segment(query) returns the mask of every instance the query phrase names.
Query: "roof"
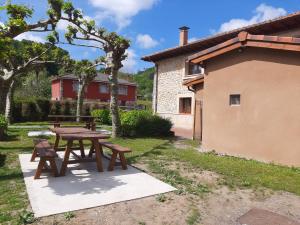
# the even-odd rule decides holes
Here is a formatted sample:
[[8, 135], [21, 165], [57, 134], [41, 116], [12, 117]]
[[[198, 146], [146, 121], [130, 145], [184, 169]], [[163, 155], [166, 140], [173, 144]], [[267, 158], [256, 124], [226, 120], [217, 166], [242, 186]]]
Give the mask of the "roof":
[[261, 35], [253, 35], [244, 31], [239, 33], [237, 37], [234, 38], [212, 47], [199, 52], [195, 54], [188, 57], [188, 61], [196, 64], [233, 50], [238, 48], [245, 47], [256, 47], [263, 48], [276, 49], [294, 51], [300, 51], [300, 38], [290, 37], [273, 36]]
[[179, 55], [196, 52], [206, 49], [221, 43], [227, 40], [235, 37], [242, 31], [246, 31], [252, 34], [265, 34], [267, 35], [272, 33], [277, 32], [288, 30], [293, 28], [300, 27], [300, 11], [299, 11], [292, 14], [263, 22], [248, 26], [240, 28], [230, 31], [221, 33], [189, 43], [183, 46], [179, 46], [171, 48], [149, 55], [142, 57], [142, 61], [143, 60], [151, 62], [155, 62], [165, 58], [173, 57]]
[[[98, 73], [96, 77], [93, 81], [95, 82], [99, 82], [108, 83], [109, 81], [108, 79], [109, 75], [100, 73]], [[62, 79], [66, 79], [75, 80], [79, 79], [73, 74], [65, 74], [67, 75], [59, 76], [56, 77], [52, 80]], [[120, 84], [132, 86], [136, 86], [136, 84], [128, 81], [124, 79], [120, 79], [119, 77], [118, 82]]]
[[[292, 37], [271, 36], [263, 35], [252, 35], [245, 31], [241, 31], [237, 37], [231, 39], [217, 45], [204, 50], [197, 53], [188, 57], [188, 61], [195, 64], [200, 63], [206, 60], [216, 57], [232, 50], [247, 47], [251, 47], [271, 49], [277, 49], [282, 50], [295, 51], [300, 52], [300, 38]], [[204, 81], [203, 76], [198, 77], [193, 79], [189, 79], [183, 82], [183, 85], [190, 86], [200, 83]]]

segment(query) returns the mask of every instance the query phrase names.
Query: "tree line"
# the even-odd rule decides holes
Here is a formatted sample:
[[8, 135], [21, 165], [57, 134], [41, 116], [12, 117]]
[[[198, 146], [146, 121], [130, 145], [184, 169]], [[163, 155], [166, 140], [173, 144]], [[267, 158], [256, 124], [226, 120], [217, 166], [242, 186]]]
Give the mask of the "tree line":
[[[58, 0], [48, 0], [49, 8], [47, 12], [47, 18], [34, 22], [29, 22], [29, 18], [33, 16], [34, 10], [22, 4], [13, 4], [9, 1], [3, 6], [1, 6], [0, 10], [5, 11], [7, 18], [3, 25], [0, 25], [0, 114], [5, 114], [9, 119], [11, 101], [15, 86], [18, 79], [39, 67], [43, 67], [50, 64], [60, 65], [62, 70], [67, 71], [71, 71], [78, 77], [79, 85], [77, 111], [77, 115], [81, 114], [83, 98], [83, 89], [97, 76], [97, 67], [102, 66], [108, 75], [111, 88], [111, 95], [110, 108], [112, 115], [112, 137], [120, 136], [120, 120], [118, 106], [118, 71], [123, 67], [122, 62], [127, 56], [125, 52], [130, 47], [130, 41], [114, 32], [109, 31], [103, 27], [97, 26], [94, 20], [86, 19], [80, 9], [76, 9], [70, 1]], [[84, 60], [78, 61], [72, 60], [68, 54], [64, 54], [54, 46], [58, 44], [64, 44], [94, 48], [100, 49], [102, 53], [95, 61]], [[49, 33], [46, 44], [34, 43], [22, 43], [22, 51], [18, 51], [19, 42], [13, 40], [19, 35], [26, 32], [45, 32]], [[56, 30], [57, 23], [62, 20], [69, 23], [68, 27], [64, 34], [64, 41]]]

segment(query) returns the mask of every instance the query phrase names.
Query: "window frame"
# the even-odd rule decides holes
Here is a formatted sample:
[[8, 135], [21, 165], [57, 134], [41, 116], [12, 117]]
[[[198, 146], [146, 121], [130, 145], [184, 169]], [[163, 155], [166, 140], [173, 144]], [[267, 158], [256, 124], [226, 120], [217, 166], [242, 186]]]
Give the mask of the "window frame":
[[[185, 114], [189, 115], [192, 114], [192, 97], [180, 97], [179, 100], [179, 114]], [[189, 103], [187, 103], [188, 101]], [[187, 105], [189, 104], [189, 106]]]
[[[118, 95], [127, 96], [128, 94], [128, 86], [124, 85], [120, 85], [118, 88]], [[126, 91], [123, 93], [120, 92], [121, 88], [122, 89]]]
[[[108, 94], [109, 92], [109, 85], [107, 84], [101, 83], [99, 86], [99, 93], [102, 94]], [[104, 92], [102, 92], [101, 87], [106, 87], [106, 91]]]
[[229, 97], [229, 106], [234, 106], [232, 107], [236, 106], [240, 106], [241, 104], [241, 95], [239, 94], [230, 94]]
[[73, 92], [76, 92], [77, 93], [79, 89], [79, 82], [77, 81], [73, 81], [72, 84], [72, 88]]

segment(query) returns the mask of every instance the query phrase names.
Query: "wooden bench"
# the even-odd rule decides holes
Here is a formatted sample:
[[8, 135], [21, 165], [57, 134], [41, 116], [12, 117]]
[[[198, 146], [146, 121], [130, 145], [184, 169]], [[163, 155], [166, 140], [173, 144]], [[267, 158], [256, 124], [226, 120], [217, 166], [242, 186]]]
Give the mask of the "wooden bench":
[[39, 154], [36, 147], [37, 144], [44, 141], [47, 141], [47, 139], [35, 139], [33, 140], [34, 146], [34, 148], [32, 154], [30, 162], [31, 160], [31, 162], [35, 161], [35, 158], [40, 156], [39, 155]]
[[[124, 147], [123, 147], [119, 145], [115, 144], [105, 141], [99, 141], [100, 145], [105, 147], [111, 150], [112, 151], [112, 155], [109, 163], [108, 170], [109, 171], [113, 171], [116, 164], [116, 160], [119, 154], [119, 157], [123, 171], [127, 169], [127, 162], [125, 157], [125, 153], [133, 152], [128, 148]], [[92, 152], [91, 150], [89, 155], [91, 158], [93, 151]]]
[[34, 179], [39, 179], [41, 174], [43, 170], [49, 170], [47, 167], [47, 163], [46, 162], [48, 161], [50, 165], [50, 170], [52, 172], [53, 176], [58, 176], [58, 172], [56, 164], [55, 159], [57, 156], [56, 152], [55, 151], [48, 141], [44, 139], [38, 139], [40, 140], [35, 140], [35, 146], [34, 151], [36, 152], [35, 154], [40, 157], [40, 160], [35, 174]]

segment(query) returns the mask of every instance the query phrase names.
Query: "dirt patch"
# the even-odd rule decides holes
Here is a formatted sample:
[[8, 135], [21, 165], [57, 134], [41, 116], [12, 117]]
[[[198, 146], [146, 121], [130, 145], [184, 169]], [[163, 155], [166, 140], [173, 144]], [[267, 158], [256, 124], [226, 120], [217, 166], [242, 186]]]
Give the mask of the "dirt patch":
[[199, 202], [198, 206], [202, 214], [202, 218], [201, 222], [206, 225], [213, 225], [217, 224], [220, 225], [237, 224], [237, 219], [248, 211], [253, 208], [259, 208], [268, 210], [288, 217], [297, 221], [300, 221], [300, 197], [288, 193], [282, 192], [278, 192], [274, 193], [262, 200], [256, 198], [256, 193], [251, 190], [243, 190], [237, 189], [233, 191], [225, 187], [219, 189], [214, 191], [214, 193], [210, 194], [208, 198], [204, 199], [204, 205], [203, 202]]
[[65, 224], [75, 224], [90, 225], [94, 224], [109, 225], [115, 225], [152, 224], [179, 224], [177, 225], [185, 224], [185, 219], [188, 212], [190, 203], [186, 200], [185, 196], [179, 196], [172, 193], [165, 194], [166, 198], [165, 202], [159, 202], [155, 196], [145, 198], [131, 201], [118, 203], [114, 204], [75, 212], [75, 218], [73, 218], [69, 221], [66, 221], [63, 215], [44, 218], [35, 223], [40, 225]]
[[[218, 181], [223, 178], [222, 176], [212, 172], [192, 168], [180, 162], [169, 162], [163, 165], [168, 169], [178, 171], [180, 175], [198, 183], [209, 185], [210, 193], [205, 193], [203, 197], [187, 193], [180, 195], [173, 193], [164, 194], [164, 198], [159, 198], [155, 196], [93, 208], [74, 212], [75, 216], [68, 222], [63, 215], [52, 216], [41, 219], [34, 224], [52, 225], [55, 224], [77, 224], [90, 225], [97, 224], [110, 225], [159, 224], [167, 225], [170, 224], [187, 224], [222, 225], [236, 225], [238, 218], [253, 208], [265, 209], [270, 211], [290, 218], [296, 221], [300, 221], [300, 197], [286, 192], [274, 192], [268, 189], [261, 188], [253, 190], [249, 189], [231, 189], [225, 186], [221, 186]], [[147, 162], [140, 162], [133, 165], [159, 178], [161, 175], [151, 173], [148, 169]]]

